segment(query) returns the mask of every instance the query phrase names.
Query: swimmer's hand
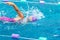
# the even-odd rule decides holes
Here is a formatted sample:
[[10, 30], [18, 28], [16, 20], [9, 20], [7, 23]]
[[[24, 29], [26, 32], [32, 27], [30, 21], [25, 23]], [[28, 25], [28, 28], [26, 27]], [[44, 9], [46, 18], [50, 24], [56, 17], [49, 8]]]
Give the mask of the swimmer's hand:
[[13, 2], [4, 2], [7, 4], [12, 6], [15, 5]]

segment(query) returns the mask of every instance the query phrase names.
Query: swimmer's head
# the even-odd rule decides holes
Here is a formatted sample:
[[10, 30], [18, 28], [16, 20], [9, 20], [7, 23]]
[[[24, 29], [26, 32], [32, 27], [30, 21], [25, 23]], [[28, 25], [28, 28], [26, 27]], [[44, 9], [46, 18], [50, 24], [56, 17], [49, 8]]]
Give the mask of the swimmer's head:
[[29, 18], [28, 16], [28, 21], [32, 21], [33, 22], [37, 20], [38, 19], [34, 16], [30, 16]]

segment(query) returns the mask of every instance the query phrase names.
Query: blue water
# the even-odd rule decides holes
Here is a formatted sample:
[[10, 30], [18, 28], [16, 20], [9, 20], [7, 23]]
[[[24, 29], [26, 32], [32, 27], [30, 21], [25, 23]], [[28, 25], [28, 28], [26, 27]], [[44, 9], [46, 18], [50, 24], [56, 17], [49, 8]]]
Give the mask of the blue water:
[[[39, 19], [38, 21], [35, 22], [29, 22], [27, 24], [21, 24], [21, 23], [5, 23], [5, 22], [0, 22], [0, 35], [10, 35], [14, 33], [16, 34], [20, 34], [21, 37], [27, 37], [27, 38], [35, 38], [35, 39], [38, 39], [39, 37], [46, 37], [47, 38], [47, 40], [60, 40], [60, 5], [51, 5], [52, 4], [28, 3], [28, 6], [26, 2], [14, 2], [18, 6], [19, 9], [24, 14], [24, 16], [26, 16], [26, 13], [25, 13], [26, 11], [29, 11], [33, 7], [36, 8], [44, 14], [45, 18]], [[7, 14], [2, 14], [2, 16], [6, 16], [11, 18], [14, 18], [18, 14], [16, 12], [12, 6], [8, 6], [8, 5], [2, 3], [0, 4], [0, 12], [2, 12], [2, 11]], [[3, 36], [0, 36], [0, 38], [1, 40], [16, 40], [11, 38], [11, 37], [3, 37]], [[17, 40], [27, 40], [27, 39], [21, 39], [21, 38], [17, 39]], [[54, 36], [54, 35], [58, 35], [58, 36]], [[38, 2], [37, 0], [36, 2]], [[28, 8], [29, 7], [29, 8]], [[23, 8], [23, 9], [22, 9]], [[25, 11], [25, 12], [24, 12]], [[29, 39], [28, 39], [29, 40]], [[33, 39], [32, 40], [33, 40]]]

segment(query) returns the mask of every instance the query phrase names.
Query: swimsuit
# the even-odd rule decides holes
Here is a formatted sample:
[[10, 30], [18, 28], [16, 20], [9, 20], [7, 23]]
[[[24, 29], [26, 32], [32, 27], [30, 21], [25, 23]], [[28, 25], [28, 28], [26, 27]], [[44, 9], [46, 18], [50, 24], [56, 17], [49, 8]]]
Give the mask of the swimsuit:
[[5, 21], [11, 22], [15, 22], [14, 18], [2, 17], [0, 17], [0, 20]]

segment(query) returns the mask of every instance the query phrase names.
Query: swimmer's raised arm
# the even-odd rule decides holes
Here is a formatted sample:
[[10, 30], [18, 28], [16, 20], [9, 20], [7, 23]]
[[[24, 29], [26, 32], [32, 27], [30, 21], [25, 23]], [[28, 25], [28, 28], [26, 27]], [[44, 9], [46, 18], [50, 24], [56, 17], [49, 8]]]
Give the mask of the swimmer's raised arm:
[[6, 2], [7, 4], [13, 6], [16, 11], [17, 12], [19, 17], [22, 19], [24, 18], [23, 13], [22, 15], [21, 11], [19, 11], [18, 7], [12, 2]]

